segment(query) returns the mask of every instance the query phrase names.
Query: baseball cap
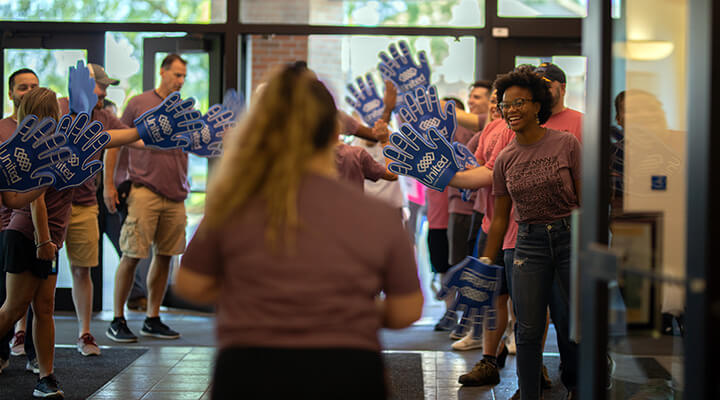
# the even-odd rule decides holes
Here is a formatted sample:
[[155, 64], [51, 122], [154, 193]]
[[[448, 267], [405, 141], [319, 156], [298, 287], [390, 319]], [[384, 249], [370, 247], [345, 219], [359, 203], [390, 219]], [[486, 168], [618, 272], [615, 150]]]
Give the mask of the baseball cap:
[[554, 81], [561, 83], [566, 83], [566, 76], [562, 69], [561, 69], [556, 65], [551, 63], [545, 62], [547, 63], [541, 63], [535, 70], [536, 73], [549, 82]]
[[109, 78], [103, 67], [97, 64], [91, 63], [87, 63], [91, 74], [97, 83], [108, 85], [119, 85], [119, 80]]

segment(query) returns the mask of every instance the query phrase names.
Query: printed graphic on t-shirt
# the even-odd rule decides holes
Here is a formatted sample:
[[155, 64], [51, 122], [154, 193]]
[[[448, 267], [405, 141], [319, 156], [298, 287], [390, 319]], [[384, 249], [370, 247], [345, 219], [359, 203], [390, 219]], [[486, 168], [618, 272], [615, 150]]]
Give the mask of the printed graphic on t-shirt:
[[561, 215], [567, 210], [567, 206], [563, 200], [564, 198], [563, 182], [559, 173], [559, 164], [557, 156], [550, 156], [516, 164], [509, 168], [506, 174], [507, 187], [521, 221], [537, 216], [554, 216]]

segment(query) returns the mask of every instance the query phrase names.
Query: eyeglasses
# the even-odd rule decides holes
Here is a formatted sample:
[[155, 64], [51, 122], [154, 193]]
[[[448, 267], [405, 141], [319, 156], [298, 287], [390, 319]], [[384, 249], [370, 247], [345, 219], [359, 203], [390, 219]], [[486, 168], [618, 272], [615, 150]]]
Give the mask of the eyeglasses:
[[519, 98], [509, 103], [507, 102], [502, 102], [498, 103], [498, 108], [503, 112], [507, 111], [512, 107], [519, 109], [523, 107], [525, 104], [534, 101], [531, 99]]

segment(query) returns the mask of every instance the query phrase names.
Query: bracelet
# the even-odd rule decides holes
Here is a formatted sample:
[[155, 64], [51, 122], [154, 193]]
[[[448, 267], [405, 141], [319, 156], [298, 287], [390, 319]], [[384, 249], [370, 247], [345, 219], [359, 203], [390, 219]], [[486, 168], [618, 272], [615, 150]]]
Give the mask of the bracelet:
[[40, 243], [36, 244], [36, 248], [38, 248], [38, 249], [46, 245], [47, 244], [51, 243], [53, 241], [50, 239], [45, 241], [44, 241]]
[[492, 260], [488, 257], [483, 257], [479, 258], [479, 260], [480, 262], [488, 265], [492, 265]]

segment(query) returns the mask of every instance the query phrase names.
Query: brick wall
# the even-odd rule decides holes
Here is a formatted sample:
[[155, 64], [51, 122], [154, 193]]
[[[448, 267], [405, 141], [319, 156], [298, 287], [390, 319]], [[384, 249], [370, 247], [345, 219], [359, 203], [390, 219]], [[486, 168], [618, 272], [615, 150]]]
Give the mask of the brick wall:
[[256, 87], [265, 77], [268, 72], [275, 66], [279, 64], [284, 64], [300, 60], [307, 60], [308, 56], [308, 37], [303, 35], [302, 36], [260, 35], [251, 35], [251, 42], [252, 66], [252, 90], [254, 91]]

